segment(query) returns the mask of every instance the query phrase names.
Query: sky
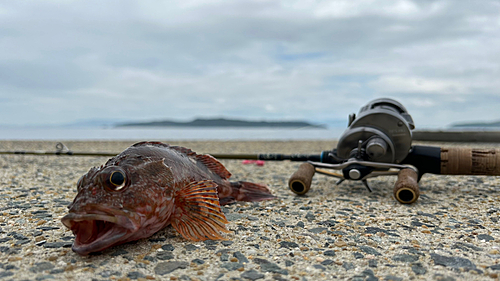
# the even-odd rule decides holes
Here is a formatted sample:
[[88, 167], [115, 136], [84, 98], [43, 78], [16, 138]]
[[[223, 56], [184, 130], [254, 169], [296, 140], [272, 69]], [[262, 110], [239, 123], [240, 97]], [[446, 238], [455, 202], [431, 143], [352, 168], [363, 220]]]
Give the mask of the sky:
[[384, 97], [392, 98], [402, 103], [412, 116], [417, 128], [445, 127], [456, 122], [500, 120], [500, 1], [422, 0], [341, 0], [337, 1], [251, 0], [225, 1], [184, 0], [176, 1], [84, 1], [0, 1], [0, 125], [64, 124], [88, 120], [121, 120], [146, 121], [167, 119], [185, 121], [197, 118], [223, 117], [256, 120], [305, 120], [328, 125], [336, 120], [343, 120], [373, 99]]

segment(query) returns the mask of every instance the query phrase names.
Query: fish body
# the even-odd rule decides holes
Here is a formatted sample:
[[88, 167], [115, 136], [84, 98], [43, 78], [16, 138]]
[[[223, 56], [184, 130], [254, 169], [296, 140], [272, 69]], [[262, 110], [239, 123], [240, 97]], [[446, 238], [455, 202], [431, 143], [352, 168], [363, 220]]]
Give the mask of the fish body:
[[109, 160], [103, 166], [91, 168], [88, 173], [82, 176], [77, 183], [78, 194], [70, 205], [68, 214], [61, 219], [63, 224], [74, 232], [75, 238], [72, 249], [79, 254], [83, 255], [104, 250], [112, 246], [148, 237], [170, 224], [186, 239], [197, 241], [209, 239], [223, 239], [221, 232], [229, 232], [224, 225], [228, 223], [219, 206], [236, 201], [261, 201], [275, 198], [266, 186], [247, 182], [229, 182], [228, 178], [232, 175], [222, 164], [210, 155], [200, 155], [186, 148], [155, 142], [142, 142], [133, 145]]

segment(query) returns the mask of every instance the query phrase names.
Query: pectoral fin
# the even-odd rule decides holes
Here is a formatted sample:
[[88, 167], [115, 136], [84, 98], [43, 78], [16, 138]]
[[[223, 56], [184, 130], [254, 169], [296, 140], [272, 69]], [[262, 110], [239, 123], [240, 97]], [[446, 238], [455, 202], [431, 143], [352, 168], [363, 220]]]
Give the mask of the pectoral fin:
[[172, 217], [171, 224], [184, 238], [195, 241], [200, 241], [210, 239], [224, 239], [220, 232], [229, 232], [225, 226], [228, 222], [221, 210], [217, 190], [217, 184], [209, 180], [192, 182], [177, 192], [175, 196], [175, 209]]

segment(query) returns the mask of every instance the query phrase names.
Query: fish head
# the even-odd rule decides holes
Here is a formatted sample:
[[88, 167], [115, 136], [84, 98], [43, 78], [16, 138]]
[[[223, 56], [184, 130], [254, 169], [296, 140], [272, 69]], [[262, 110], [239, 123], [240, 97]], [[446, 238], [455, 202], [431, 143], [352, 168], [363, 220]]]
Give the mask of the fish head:
[[113, 158], [103, 166], [92, 168], [78, 180], [77, 185], [78, 194], [69, 206], [69, 213], [61, 219], [62, 223], [76, 234], [72, 249], [80, 255], [86, 255], [93, 252], [101, 251], [109, 247], [149, 236], [164, 226], [173, 209], [172, 197], [174, 191], [168, 186], [172, 186], [173, 178], [170, 168], [164, 162], [162, 158], [155, 158], [131, 157], [127, 155]]

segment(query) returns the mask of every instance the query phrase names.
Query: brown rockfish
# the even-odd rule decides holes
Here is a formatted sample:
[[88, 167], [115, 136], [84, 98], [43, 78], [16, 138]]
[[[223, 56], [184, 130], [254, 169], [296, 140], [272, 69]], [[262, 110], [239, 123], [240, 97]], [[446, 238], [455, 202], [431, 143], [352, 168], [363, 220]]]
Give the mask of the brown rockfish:
[[69, 206], [69, 213], [62, 218], [62, 223], [76, 235], [72, 248], [77, 253], [81, 255], [97, 252], [116, 245], [151, 236], [156, 232], [170, 224], [186, 239], [197, 241], [209, 239], [223, 239], [221, 232], [229, 232], [224, 225], [228, 223], [219, 206], [236, 201], [261, 201], [275, 198], [266, 186], [242, 181], [230, 183], [227, 179], [232, 175], [222, 164], [210, 155], [200, 155], [187, 148], [172, 146], [158, 142], [141, 142], [131, 146], [102, 166], [92, 168], [80, 178], [77, 184], [78, 194]]

